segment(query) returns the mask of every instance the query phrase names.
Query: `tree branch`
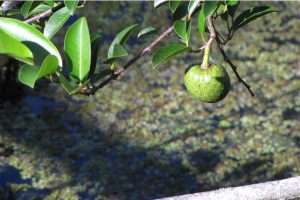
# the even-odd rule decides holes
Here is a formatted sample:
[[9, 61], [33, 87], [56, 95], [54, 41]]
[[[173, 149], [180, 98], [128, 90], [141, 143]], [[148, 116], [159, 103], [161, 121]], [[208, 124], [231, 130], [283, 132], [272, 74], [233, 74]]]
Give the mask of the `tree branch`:
[[236, 187], [225, 188], [207, 192], [191, 194], [184, 195], [165, 198], [157, 199], [158, 200], [284, 200], [300, 198], [300, 176], [292, 178], [289, 178], [277, 181], [270, 181], [268, 182], [249, 185]]
[[109, 77], [96, 86], [91, 88], [91, 89], [84, 92], [83, 94], [87, 95], [91, 95], [95, 94], [96, 91], [102, 88], [113, 80], [117, 79], [120, 75], [124, 73], [129, 67], [146, 54], [151, 52], [155, 46], [156, 46], [170, 34], [173, 30], [173, 26], [171, 26], [164, 31], [153, 41], [147, 46], [143, 49], [135, 56], [132, 58], [118, 70], [114, 71]]
[[43, 18], [45, 18], [49, 16], [56, 11], [64, 6], [64, 4], [62, 3], [58, 3], [56, 6], [41, 13], [37, 15], [32, 17], [25, 20], [24, 22], [28, 23], [32, 23], [33, 22], [38, 21]]
[[212, 43], [216, 38], [216, 34], [215, 30], [213, 26], [212, 18], [210, 15], [207, 19], [207, 27], [209, 31], [210, 35], [210, 37], [206, 45], [210, 47], [212, 44]]
[[219, 35], [215, 28], [214, 24], [212, 22], [212, 26], [215, 31], [216, 35], [216, 39], [218, 48], [220, 51], [224, 59], [229, 65], [233, 71], [239, 82], [241, 82], [246, 88], [250, 94], [251, 96], [255, 96], [255, 93], [251, 90], [251, 86], [249, 85], [242, 79], [237, 70], [237, 66], [233, 64], [233, 63], [229, 58], [225, 52], [222, 46], [222, 42], [219, 37]]
[[[225, 52], [220, 43], [216, 42], [218, 43], [218, 47], [224, 59], [230, 66], [238, 80], [240, 82], [244, 85], [250, 94], [250, 95], [254, 97], [255, 95], [255, 94], [252, 90], [250, 85], [245, 82], [240, 76], [237, 70], [237, 66], [235, 65], [234, 65]], [[218, 42], [218, 38], [217, 36], [217, 40]]]
[[213, 27], [212, 22], [212, 16], [208, 16], [207, 19], [207, 25], [209, 32], [209, 39], [205, 46], [204, 54], [203, 59], [201, 66], [201, 68], [206, 69], [209, 67], [209, 55], [212, 44], [216, 37], [216, 33]]
[[[124, 73], [127, 68], [128, 68], [138, 60], [146, 54], [151, 52], [155, 46], [159, 43], [167, 36], [172, 32], [173, 28], [173, 26], [171, 26], [163, 32], [152, 42], [146, 47], [143, 49], [135, 56], [131, 59], [123, 66], [118, 70], [114, 71], [109, 77], [96, 86], [93, 87], [83, 91], [81, 93], [86, 95], [90, 95], [95, 94], [95, 92], [103, 87], [113, 80], [117, 79], [120, 75]], [[240, 77], [237, 71], [237, 67], [232, 63], [226, 54], [221, 45], [221, 42], [218, 36], [218, 34], [212, 22], [212, 18], [208, 18], [208, 27], [210, 34], [210, 38], [206, 45], [198, 49], [193, 51], [193, 52], [197, 52], [201, 51], [208, 46], [212, 46], [211, 45], [214, 39], [216, 39], [218, 44], [218, 46], [223, 56], [225, 61], [230, 65], [233, 71], [238, 79], [248, 90], [252, 96], [255, 96], [249, 85]], [[64, 6], [64, 4], [58, 2], [57, 6], [56, 6], [37, 15], [25, 20], [25, 22], [30, 23], [37, 21], [41, 19], [49, 16], [54, 12]]]

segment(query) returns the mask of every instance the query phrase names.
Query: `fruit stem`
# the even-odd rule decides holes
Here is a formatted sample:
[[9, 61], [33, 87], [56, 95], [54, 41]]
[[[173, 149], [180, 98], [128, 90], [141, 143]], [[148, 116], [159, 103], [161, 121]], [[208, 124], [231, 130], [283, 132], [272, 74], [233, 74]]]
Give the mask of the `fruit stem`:
[[203, 69], [207, 69], [208, 68], [208, 64], [210, 51], [210, 45], [207, 45], [204, 51], [203, 62], [202, 60], [201, 68]]
[[209, 66], [209, 58], [210, 50], [212, 43], [215, 39], [216, 35], [215, 31], [213, 27], [212, 21], [212, 17], [210, 15], [207, 19], [207, 27], [209, 31], [210, 35], [209, 41], [207, 42], [204, 52], [203, 60], [201, 66], [202, 69], [207, 69]]

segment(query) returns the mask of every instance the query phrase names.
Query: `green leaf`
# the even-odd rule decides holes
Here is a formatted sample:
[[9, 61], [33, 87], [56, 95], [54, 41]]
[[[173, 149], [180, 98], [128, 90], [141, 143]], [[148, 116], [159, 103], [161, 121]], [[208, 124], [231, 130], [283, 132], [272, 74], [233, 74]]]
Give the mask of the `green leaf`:
[[168, 0], [154, 0], [154, 7], [156, 8], [162, 5], [163, 5], [163, 4], [168, 2]]
[[40, 79], [41, 78], [54, 73], [57, 71], [58, 65], [58, 61], [56, 57], [52, 55], [48, 55], [43, 62], [41, 67], [38, 67], [30, 65], [22, 65], [19, 70], [18, 75], [18, 80], [24, 84], [32, 88], [34, 88], [36, 81]]
[[202, 8], [201, 9], [199, 13], [197, 22], [198, 26], [198, 30], [202, 35], [205, 31], [206, 24], [205, 20], [208, 16], [212, 15], [218, 6], [219, 2], [217, 1], [205, 1]]
[[142, 37], [153, 33], [156, 32], [156, 28], [150, 26], [148, 27], [147, 27], [143, 29], [138, 33], [137, 37], [140, 38]]
[[37, 79], [39, 79], [45, 76], [52, 74], [56, 72], [58, 68], [58, 61], [56, 57], [52, 55], [48, 55], [43, 62], [41, 67], [40, 67], [37, 75]]
[[179, 37], [188, 47], [189, 43], [191, 28], [190, 21], [182, 20], [178, 20], [174, 22], [174, 30], [175, 32]]
[[171, 43], [158, 49], [154, 54], [152, 58], [153, 67], [157, 67], [160, 64], [165, 62], [176, 55], [185, 51], [188, 51], [189, 49], [189, 48], [182, 44], [176, 43]]
[[51, 9], [51, 6], [45, 3], [41, 4], [38, 5], [30, 11], [29, 16], [31, 16], [39, 14], [48, 10]]
[[185, 1], [181, 3], [173, 14], [173, 21], [179, 20], [188, 15], [188, 9], [189, 3], [186, 1]]
[[131, 33], [136, 29], [138, 25], [136, 24], [132, 25], [131, 25], [125, 28], [117, 34], [112, 43], [115, 44], [124, 44], [128, 39]]
[[173, 14], [177, 9], [180, 4], [181, 4], [181, 0], [170, 0], [169, 3], [169, 8]]
[[96, 69], [98, 57], [98, 54], [100, 42], [102, 38], [102, 35], [98, 33], [94, 34], [92, 34], [91, 39], [91, 65], [90, 70], [89, 77], [93, 76]]
[[241, 27], [247, 24], [256, 19], [269, 13], [275, 12], [279, 12], [275, 10], [271, 7], [269, 6], [258, 6], [250, 9], [246, 10], [243, 12], [238, 16], [236, 18], [233, 23], [232, 29], [235, 30], [236, 30]]
[[60, 84], [69, 95], [72, 95], [76, 93], [80, 90], [80, 87], [77, 85], [76, 85], [67, 79], [65, 77], [62, 73], [59, 73], [59, 80]]
[[66, 34], [64, 44], [64, 49], [70, 62], [71, 66], [71, 75], [77, 78], [80, 82], [84, 81], [87, 77], [90, 69], [91, 57], [91, 47], [89, 30], [86, 18], [82, 17], [70, 26]]
[[200, 1], [202, 0], [190, 0], [188, 8], [188, 16], [190, 19], [192, 15], [197, 8], [200, 4]]
[[119, 44], [115, 44], [112, 48], [109, 55], [109, 59], [123, 57], [128, 55], [128, 53], [126, 49], [121, 45]]
[[33, 2], [32, 0], [28, 1], [25, 1], [22, 5], [20, 9], [20, 13], [22, 14], [24, 18], [27, 18], [29, 15], [30, 9], [32, 8]]
[[48, 5], [52, 7], [54, 4], [54, 0], [44, 0], [43, 2]]
[[212, 15], [217, 8], [219, 3], [219, 1], [205, 1], [204, 3], [203, 10], [204, 8], [204, 13], [205, 17]]
[[22, 83], [32, 88], [34, 88], [35, 77], [38, 71], [38, 67], [30, 65], [23, 65], [19, 68], [18, 75], [18, 80]]
[[22, 43], [19, 41], [15, 39], [1, 30], [0, 31], [0, 54], [6, 54], [18, 60], [28, 64], [33, 64], [33, 55], [30, 49]]
[[47, 22], [44, 29], [44, 34], [47, 38], [51, 38], [62, 28], [65, 23], [69, 18], [71, 15], [71, 13], [68, 8], [64, 7], [58, 10], [52, 15], [51, 16]]
[[206, 25], [205, 20], [206, 18], [204, 13], [204, 9], [202, 7], [198, 15], [197, 24], [198, 29], [199, 33], [203, 34], [205, 31], [205, 27]]
[[[136, 24], [129, 26], [125, 28], [116, 35], [109, 48], [108, 53], [108, 59], [113, 58], [115, 54], [114, 52], [116, 48], [114, 46], [118, 44], [121, 45], [123, 45], [127, 40], [131, 33], [136, 29], [138, 25]], [[119, 52], [120, 48], [118, 47], [117, 47]]]
[[76, 9], [79, 2], [78, 0], [64, 0], [64, 3], [71, 13], [73, 14]]
[[226, 0], [226, 5], [230, 6], [234, 6], [238, 4], [239, 2], [239, 0]]
[[60, 54], [55, 45], [47, 38], [44, 35], [31, 25], [30, 25], [19, 20], [14, 19], [10, 18], [0, 17], [0, 29], [11, 36], [18, 40], [23, 41], [27, 41], [32, 42], [40, 46], [51, 54], [56, 56], [59, 62], [59, 66], [62, 66], [62, 59]]
[[225, 4], [220, 4], [217, 9], [216, 11], [217, 15], [221, 15], [225, 14], [228, 10], [228, 6]]

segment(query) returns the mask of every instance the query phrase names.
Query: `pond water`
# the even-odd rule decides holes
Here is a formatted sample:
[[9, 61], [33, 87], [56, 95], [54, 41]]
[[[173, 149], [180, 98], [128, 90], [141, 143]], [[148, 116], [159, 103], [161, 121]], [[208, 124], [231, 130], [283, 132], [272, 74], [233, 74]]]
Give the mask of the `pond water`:
[[[1, 105], [0, 114], [0, 143], [14, 150], [11, 154], [1, 159], [0, 184], [9, 186], [16, 199], [81, 199], [85, 200], [104, 199], [111, 200], [118, 199], [141, 200], [209, 190], [221, 187], [241, 185], [300, 175], [300, 72], [300, 17], [299, 13], [300, 2], [266, 2], [281, 10], [281, 12], [267, 16], [250, 24], [237, 33], [226, 49], [244, 79], [251, 85], [257, 97], [251, 97], [244, 87], [237, 81], [231, 70], [223, 61], [219, 53], [214, 49], [212, 57], [214, 62], [222, 63], [230, 74], [233, 87], [228, 96], [222, 101], [215, 104], [205, 104], [191, 98], [183, 87], [184, 70], [192, 63], [200, 62], [200, 55], [187, 55], [178, 57], [153, 70], [150, 57], [143, 58], [119, 80], [113, 82], [90, 97], [76, 96], [69, 96], [55, 84], [40, 83], [35, 91], [26, 88], [24, 97], [17, 103], [6, 102]], [[164, 8], [153, 10], [151, 2], [88, 2], [85, 8], [79, 12], [87, 15], [92, 32], [103, 32], [105, 38], [100, 50], [99, 57], [103, 59], [107, 48], [115, 33], [123, 27], [135, 23], [152, 24], [161, 31], [170, 23], [169, 16]], [[152, 39], [151, 37], [144, 41], [129, 40], [130, 49], [133, 53]], [[197, 45], [197, 35], [193, 33], [192, 43]], [[244, 6], [256, 4], [255, 2], [243, 2]], [[62, 32], [55, 42], [62, 42]], [[174, 41], [176, 37], [172, 36], [168, 41]]]

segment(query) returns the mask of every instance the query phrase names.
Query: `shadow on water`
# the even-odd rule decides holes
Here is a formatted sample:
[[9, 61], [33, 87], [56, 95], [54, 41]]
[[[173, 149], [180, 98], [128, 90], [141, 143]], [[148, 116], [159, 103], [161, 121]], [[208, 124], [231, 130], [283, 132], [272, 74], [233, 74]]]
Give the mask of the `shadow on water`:
[[18, 169], [14, 167], [7, 165], [2, 165], [4, 166], [0, 166], [0, 177], [1, 177], [0, 181], [0, 185], [3, 186], [7, 183], [5, 182], [12, 182], [18, 184], [27, 183], [27, 184], [31, 183], [31, 180], [29, 179], [24, 179], [22, 178]]
[[[8, 119], [4, 125], [9, 131], [2, 136], [13, 138], [19, 145], [24, 146], [30, 154], [44, 154], [43, 159], [50, 159], [57, 162], [57, 166], [63, 166], [64, 172], [71, 178], [66, 182], [42, 189], [33, 189], [17, 194], [17, 199], [24, 199], [24, 196], [42, 197], [56, 190], [60, 190], [66, 187], [79, 186], [84, 189], [77, 191], [82, 200], [95, 199], [99, 194], [108, 199], [148, 199], [202, 191], [225, 186], [229, 183], [237, 185], [268, 180], [264, 174], [268, 173], [265, 163], [272, 163], [272, 159], [258, 160], [253, 160], [240, 167], [238, 171], [227, 174], [223, 180], [212, 185], [204, 180], [198, 180], [197, 176], [214, 171], [224, 153], [222, 148], [217, 148], [210, 151], [201, 149], [190, 154], [188, 158], [192, 168], [185, 165], [183, 160], [174, 153], [167, 152], [159, 146], [148, 148], [133, 144], [121, 138], [122, 133], [117, 130], [111, 130], [112, 132], [103, 132], [98, 124], [85, 121], [75, 113], [67, 111], [66, 104], [47, 97], [35, 96], [27, 96], [22, 101], [32, 110], [30, 114], [42, 120], [34, 122], [35, 126], [44, 126], [40, 123], [48, 123], [49, 130], [40, 129], [28, 134], [25, 129], [14, 129], [10, 122], [14, 116], [8, 113]], [[2, 166], [0, 173], [0, 184], [4, 185], [25, 183], [30, 184], [32, 180], [22, 178], [17, 169], [11, 166]], [[260, 177], [254, 180], [250, 177]]]
[[[82, 121], [75, 113], [65, 112], [65, 104], [46, 97], [39, 97], [27, 96], [22, 100], [26, 105], [31, 108], [31, 115], [42, 119], [42, 123], [48, 123], [51, 128], [30, 133], [26, 133], [26, 129], [16, 129], [9, 123], [11, 119], [6, 120], [3, 125], [9, 130], [7, 134], [0, 136], [12, 138], [27, 149], [32, 154], [42, 154], [61, 165], [71, 178], [68, 182], [59, 184], [52, 188], [41, 189], [39, 194], [36, 194], [32, 191], [25, 191], [26, 196], [30, 194], [35, 197], [48, 194], [54, 190], [58, 190], [68, 186], [84, 186], [86, 190], [78, 192], [82, 199], [93, 199], [100, 194], [110, 199], [151, 199], [171, 195], [184, 193], [195, 192], [199, 190], [198, 184], [194, 176], [178, 157], [159, 148], [149, 150], [139, 146], [132, 145], [112, 135], [118, 135], [123, 134], [118, 132], [110, 133], [105, 133], [97, 126], [93, 126], [88, 122]], [[30, 185], [32, 180], [28, 179], [23, 180], [17, 169], [11, 166], [3, 166], [0, 172], [0, 181], [1, 185], [18, 184], [25, 183]], [[36, 121], [36, 126], [43, 126], [40, 121]], [[96, 191], [89, 191], [88, 187], [95, 188]], [[19, 199], [25, 194], [17, 194]], [[13, 115], [8, 114], [8, 118], [13, 117]]]
[[31, 184], [33, 180], [29, 179], [23, 179], [21, 175], [19, 169], [9, 165], [0, 165], [0, 198], [4, 200], [13, 200], [17, 198], [17, 197], [23, 199], [32, 199], [32, 196], [33, 197], [37, 198], [35, 199], [42, 198], [50, 191], [46, 189], [39, 189], [31, 188], [26, 191], [26, 193], [18, 194], [13, 192], [10, 187], [8, 183], [19, 184]]

